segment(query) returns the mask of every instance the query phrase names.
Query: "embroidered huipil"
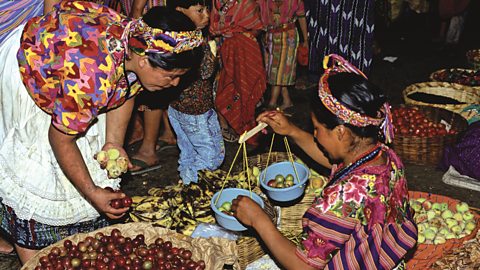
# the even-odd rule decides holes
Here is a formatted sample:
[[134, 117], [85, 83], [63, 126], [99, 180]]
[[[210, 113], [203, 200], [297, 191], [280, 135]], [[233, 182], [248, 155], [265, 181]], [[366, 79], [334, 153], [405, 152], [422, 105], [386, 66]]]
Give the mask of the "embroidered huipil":
[[[52, 124], [62, 132], [73, 135], [85, 132], [98, 115], [98, 114], [121, 105], [130, 97], [134, 96], [140, 88], [140, 83], [135, 83], [129, 88], [125, 77], [124, 62], [125, 49], [121, 38], [128, 20], [111, 9], [94, 3], [63, 1], [60, 5], [59, 9], [43, 17], [36, 17], [30, 20], [25, 27], [22, 38], [22, 43], [17, 55], [23, 81], [31, 96], [39, 107], [46, 112], [52, 115]], [[131, 72], [128, 79], [132, 81], [136, 79]]]
[[[417, 231], [408, 202], [408, 191], [402, 163], [393, 151], [384, 146], [384, 150], [388, 157], [386, 165], [380, 165], [359, 167], [332, 185], [325, 188], [322, 194], [303, 216], [304, 240], [297, 250], [297, 255], [311, 266], [321, 269], [392, 269], [400, 263], [408, 250], [415, 246], [417, 237]], [[337, 170], [334, 166], [332, 175]]]
[[239, 33], [262, 29], [262, 24], [259, 12], [259, 7], [254, 0], [213, 0], [213, 5], [210, 18], [210, 26], [209, 30], [214, 36], [221, 35], [228, 37], [233, 35], [233, 33]]

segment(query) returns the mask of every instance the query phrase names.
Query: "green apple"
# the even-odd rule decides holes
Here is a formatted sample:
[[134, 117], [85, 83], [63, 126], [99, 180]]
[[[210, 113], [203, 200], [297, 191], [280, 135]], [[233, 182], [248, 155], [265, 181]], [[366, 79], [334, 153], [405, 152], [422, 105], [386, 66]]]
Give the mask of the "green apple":
[[220, 208], [222, 208], [226, 211], [228, 212], [232, 210], [231, 209], [232, 203], [228, 201], [227, 201], [223, 203]]
[[453, 215], [452, 211], [451, 211], [447, 209], [448, 210], [444, 210], [441, 215], [441, 216], [443, 219], [447, 219], [453, 217]]
[[275, 177], [275, 182], [278, 183], [283, 183], [285, 179], [283, 175], [279, 174], [278, 173]]
[[418, 237], [417, 242], [420, 244], [424, 243], [426, 239], [424, 235], [422, 234], [418, 234]]
[[476, 224], [474, 222], [470, 221], [468, 222], [467, 222], [465, 226], [465, 230], [473, 231], [476, 227]]
[[445, 220], [446, 224], [447, 224], [448, 228], [452, 228], [454, 226], [458, 225], [458, 221], [452, 218], [449, 218]]
[[431, 210], [427, 211], [427, 218], [429, 221], [433, 219], [437, 216], [436, 212], [434, 210]]
[[458, 221], [463, 221], [464, 219], [462, 213], [458, 212], [454, 214], [453, 218]]
[[434, 239], [436, 234], [435, 231], [430, 228], [426, 229], [424, 233], [425, 239], [429, 240], [433, 240]]
[[461, 226], [457, 225], [456, 225], [452, 227], [451, 230], [452, 232], [458, 235], [458, 234], [462, 232], [462, 230]]
[[474, 215], [469, 211], [467, 211], [463, 213], [463, 218], [465, 221], [469, 221], [473, 219], [474, 217]]
[[450, 232], [446, 234], [445, 237], [447, 239], [453, 239], [457, 237], [456, 234], [455, 234], [451, 232]]
[[419, 223], [421, 224], [417, 224], [417, 229], [419, 234], [425, 233], [424, 232], [426, 228], [426, 224], [424, 223]]
[[436, 245], [440, 244], [444, 244], [446, 241], [445, 237], [440, 235], [437, 235], [433, 241], [434, 244]]
[[464, 202], [461, 202], [456, 205], [456, 209], [457, 211], [462, 213], [468, 211], [469, 209], [469, 208], [468, 204]]

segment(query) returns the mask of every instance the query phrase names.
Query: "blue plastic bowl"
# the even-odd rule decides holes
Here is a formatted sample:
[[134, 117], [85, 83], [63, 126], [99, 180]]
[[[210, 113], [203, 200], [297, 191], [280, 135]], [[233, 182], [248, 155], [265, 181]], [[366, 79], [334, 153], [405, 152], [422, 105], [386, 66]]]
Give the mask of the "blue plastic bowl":
[[[291, 201], [296, 199], [300, 197], [304, 192], [309, 175], [309, 169], [305, 165], [295, 162], [294, 162], [296, 170], [298, 174], [298, 181], [292, 163], [288, 161], [281, 162], [275, 163], [267, 167], [260, 175], [260, 183], [262, 187], [266, 190], [266, 194], [272, 199], [276, 201], [283, 202]], [[274, 188], [267, 185], [268, 181], [276, 178], [274, 177], [279, 174], [285, 176], [289, 174], [294, 175], [294, 185], [290, 187], [284, 188]]]
[[[214, 194], [211, 200], [211, 207], [214, 211], [216, 220], [219, 225], [229, 230], [234, 231], [243, 231], [248, 229], [242, 225], [235, 217], [228, 215], [218, 210], [218, 208], [225, 202], [230, 202], [238, 196], [243, 195], [249, 197], [250, 193], [248, 190], [236, 188], [227, 188], [222, 191], [221, 195], [220, 191]], [[264, 209], [264, 203], [260, 196], [252, 192], [252, 199], [256, 202]], [[219, 193], [220, 197], [217, 203], [218, 207], [214, 205]]]

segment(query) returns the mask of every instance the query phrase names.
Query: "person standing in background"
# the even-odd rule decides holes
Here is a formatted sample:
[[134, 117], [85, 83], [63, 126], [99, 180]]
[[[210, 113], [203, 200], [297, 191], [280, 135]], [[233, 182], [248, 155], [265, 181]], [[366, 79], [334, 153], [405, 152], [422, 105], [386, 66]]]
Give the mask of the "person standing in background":
[[322, 63], [324, 56], [331, 54], [337, 54], [343, 57], [358, 68], [363, 72], [368, 75], [372, 61], [373, 51], [374, 11], [374, 0], [357, 1], [349, 0], [304, 0], [307, 20], [307, 26], [309, 34], [309, 65], [308, 69], [313, 81], [317, 81], [323, 72]]
[[[259, 32], [263, 27], [257, 2], [253, 0], [213, 0], [209, 29], [214, 38], [221, 43], [220, 52], [221, 66], [218, 83], [215, 103], [224, 135], [232, 132], [231, 127], [237, 135], [256, 126], [255, 115], [256, 104], [260, 101], [266, 88], [266, 76], [260, 47], [256, 38]], [[246, 143], [256, 144], [256, 136]]]
[[267, 106], [269, 108], [276, 108], [279, 95], [281, 94], [283, 100], [280, 109], [287, 109], [293, 105], [288, 92], [288, 86], [295, 85], [297, 60], [297, 50], [299, 43], [299, 37], [296, 25], [296, 21], [298, 20], [303, 37], [303, 42], [300, 46], [308, 47], [307, 43], [308, 39], [303, 0], [260, 0], [261, 17], [266, 31], [264, 42], [264, 56], [268, 82], [271, 86], [271, 96]]

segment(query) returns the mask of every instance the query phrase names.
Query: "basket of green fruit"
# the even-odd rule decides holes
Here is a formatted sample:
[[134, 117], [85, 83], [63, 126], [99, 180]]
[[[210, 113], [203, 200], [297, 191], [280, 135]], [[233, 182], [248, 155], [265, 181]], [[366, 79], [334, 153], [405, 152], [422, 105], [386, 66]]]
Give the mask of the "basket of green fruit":
[[468, 204], [449, 197], [433, 194], [415, 191], [409, 191], [410, 204], [415, 213], [414, 217], [418, 230], [418, 238], [417, 247], [411, 258], [407, 262], [407, 269], [427, 269], [438, 260], [448, 251], [463, 245], [463, 242], [474, 238], [479, 228], [480, 216], [469, 208]]

